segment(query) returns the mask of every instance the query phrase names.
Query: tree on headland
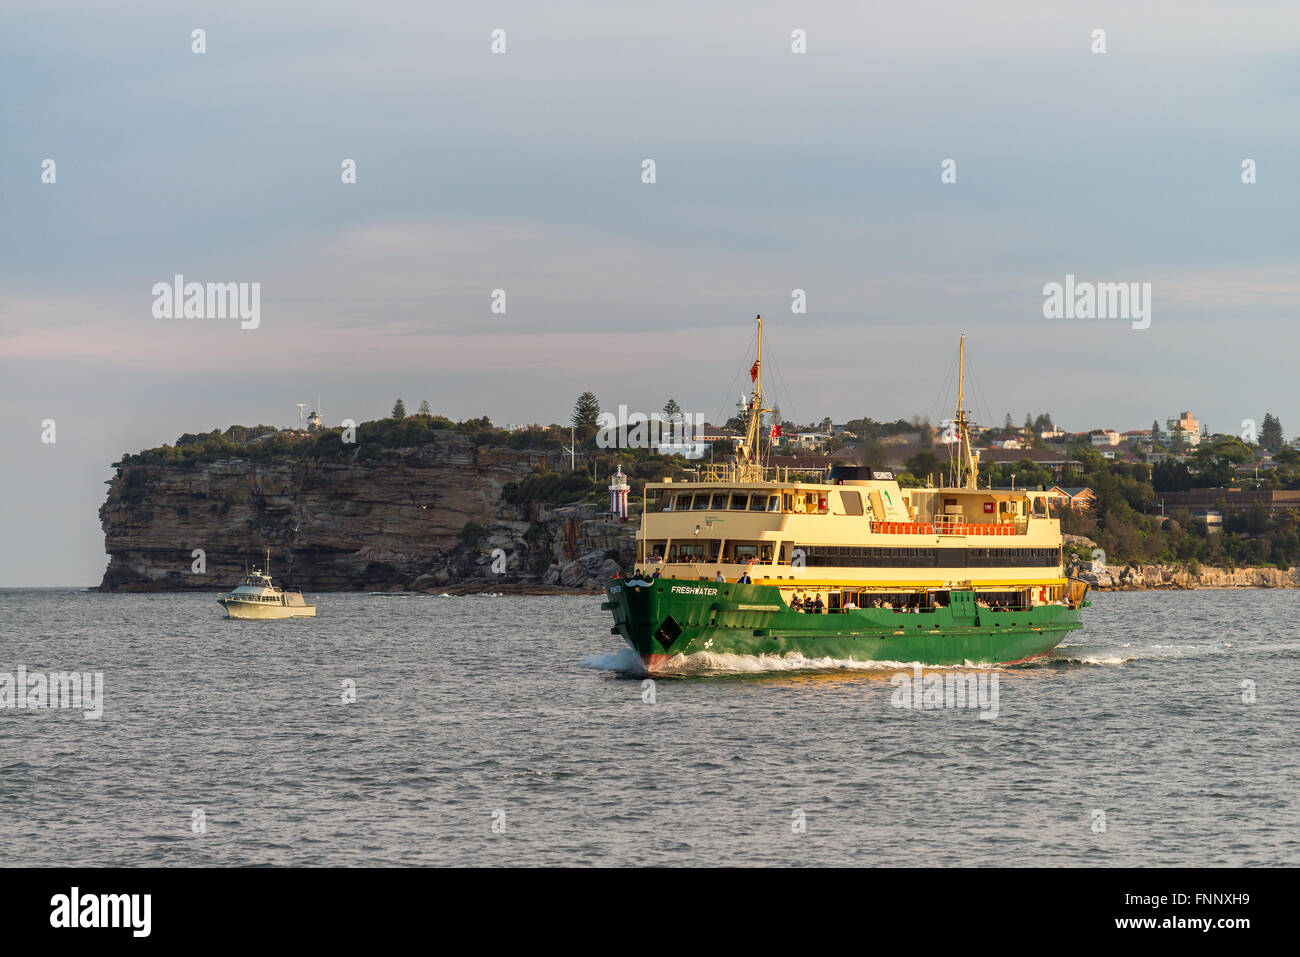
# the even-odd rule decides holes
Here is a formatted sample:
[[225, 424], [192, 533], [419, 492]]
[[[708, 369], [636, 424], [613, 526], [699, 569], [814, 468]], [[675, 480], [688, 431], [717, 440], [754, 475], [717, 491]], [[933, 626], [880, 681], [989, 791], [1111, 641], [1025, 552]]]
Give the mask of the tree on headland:
[[571, 418], [571, 425], [577, 429], [588, 427], [594, 430], [598, 427], [598, 423], [600, 412], [600, 405], [595, 395], [589, 391], [585, 391], [577, 399]]
[[1270, 413], [1265, 413], [1259, 436], [1259, 444], [1264, 448], [1272, 452], [1280, 451], [1285, 443], [1282, 427], [1279, 419]]
[[921, 451], [907, 459], [904, 464], [905, 469], [919, 479], [923, 480], [940, 474], [944, 468], [937, 457], [932, 451]]
[[1244, 442], [1235, 436], [1200, 445], [1193, 454], [1198, 478], [1196, 485], [1200, 487], [1214, 487], [1227, 486], [1231, 483], [1236, 467], [1253, 459], [1254, 455]]
[[886, 450], [876, 438], [868, 437], [862, 441], [862, 465], [874, 467], [885, 467], [887, 463]]
[[1150, 438], [1154, 446], [1162, 441], [1162, 434], [1158, 424], [1158, 420], [1153, 420]]
[[1025, 447], [1042, 447], [1042, 442], [1035, 428], [1034, 421], [1030, 413], [1026, 413], [1025, 419], [1021, 431], [1021, 436]]
[[398, 398], [390, 414], [391, 418], [397, 421], [401, 421], [405, 419], [407, 414], [404, 402], [401, 398]]
[[674, 398], [670, 398], [662, 410], [665, 421], [673, 421], [679, 416], [683, 413], [681, 408]]
[[419, 406], [418, 414], [426, 416], [431, 415], [431, 410], [428, 400], [422, 400]]

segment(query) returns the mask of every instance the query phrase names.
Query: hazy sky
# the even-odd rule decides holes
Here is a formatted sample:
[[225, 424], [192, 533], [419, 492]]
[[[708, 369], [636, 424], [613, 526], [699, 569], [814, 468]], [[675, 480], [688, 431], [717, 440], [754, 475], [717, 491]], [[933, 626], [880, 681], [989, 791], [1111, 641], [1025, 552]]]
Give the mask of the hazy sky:
[[[0, 543], [0, 586], [98, 583], [105, 561], [96, 512], [118, 455], [231, 423], [296, 423], [296, 404], [321, 398], [327, 423], [385, 415], [397, 395], [455, 418], [486, 414], [498, 423], [563, 421], [583, 388], [608, 406], [654, 411], [669, 397], [712, 420], [736, 400], [729, 392], [758, 312], [766, 316], [783, 412], [798, 420], [941, 415], [952, 403], [942, 388], [961, 331], [979, 384], [972, 403], [981, 419], [1049, 411], [1064, 428], [1142, 428], [1188, 409], [1222, 432], [1270, 411], [1300, 432], [1296, 381], [1300, 151], [1300, 8], [1293, 3], [1098, 2], [726, 3], [103, 3], [0, 2]], [[1070, 273], [1089, 281], [1152, 283], [1152, 326], [1135, 331], [1126, 320], [1045, 320], [1042, 287]], [[236, 319], [154, 319], [152, 286], [180, 272], [188, 281], [261, 283], [261, 327], [242, 331]], [[794, 288], [807, 290], [808, 314], [791, 314]], [[956, 160], [957, 183], [939, 181], [943, 160]], [[506, 315], [489, 311], [496, 288], [506, 290]], [[206, 54], [191, 52], [193, 29], [206, 30]], [[1242, 184], [1242, 160], [1257, 163], [1257, 183]], [[807, 53], [791, 53], [794, 29], [806, 30]], [[56, 420], [56, 444], [40, 442], [45, 418]], [[357, 183], [341, 183], [343, 160], [356, 161]], [[506, 54], [490, 52], [494, 29], [505, 30]], [[641, 182], [645, 158], [656, 161], [656, 183]], [[56, 161], [56, 182], [41, 182], [43, 160]], [[1106, 53], [1091, 53], [1095, 29], [1105, 29]]]

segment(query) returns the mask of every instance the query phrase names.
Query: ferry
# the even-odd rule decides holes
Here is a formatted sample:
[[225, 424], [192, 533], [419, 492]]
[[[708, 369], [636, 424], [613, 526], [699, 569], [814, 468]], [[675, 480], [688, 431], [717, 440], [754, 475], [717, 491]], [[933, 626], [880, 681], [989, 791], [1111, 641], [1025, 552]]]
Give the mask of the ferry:
[[604, 609], [613, 613], [612, 631], [635, 650], [649, 673], [677, 670], [682, 657], [701, 653], [909, 663], [938, 666], [1019, 664], [1044, 657], [1070, 632], [1081, 627], [1088, 585], [1065, 574], [1060, 524], [1044, 491], [980, 489], [977, 453], [971, 448], [964, 392], [965, 336], [960, 342], [951, 483], [945, 475], [939, 487], [903, 487], [889, 469], [839, 464], [814, 480], [807, 474], [761, 462], [764, 406], [762, 382], [762, 317], [758, 317], [757, 358], [750, 370], [754, 388], [745, 408], [746, 434], [728, 463], [701, 467], [688, 482], [665, 480], [645, 484], [636, 569], [607, 582]]
[[235, 589], [217, 600], [223, 606], [229, 619], [280, 619], [296, 617], [316, 617], [316, 606], [306, 604], [301, 592], [297, 590], [287, 591], [275, 586], [269, 574], [270, 556], [268, 549], [266, 557], [266, 572], [255, 567]]

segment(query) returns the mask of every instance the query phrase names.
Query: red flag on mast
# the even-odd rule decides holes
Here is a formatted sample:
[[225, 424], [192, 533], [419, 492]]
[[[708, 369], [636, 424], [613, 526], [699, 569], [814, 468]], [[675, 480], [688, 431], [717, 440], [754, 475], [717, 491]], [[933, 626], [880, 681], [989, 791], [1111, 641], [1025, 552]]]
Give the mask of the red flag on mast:
[[759, 367], [759, 363], [757, 359], [751, 368], [750, 373], [752, 381], [756, 381], [758, 375]]
[[781, 437], [783, 433], [782, 425], [778, 424], [771, 427], [770, 437], [775, 438]]

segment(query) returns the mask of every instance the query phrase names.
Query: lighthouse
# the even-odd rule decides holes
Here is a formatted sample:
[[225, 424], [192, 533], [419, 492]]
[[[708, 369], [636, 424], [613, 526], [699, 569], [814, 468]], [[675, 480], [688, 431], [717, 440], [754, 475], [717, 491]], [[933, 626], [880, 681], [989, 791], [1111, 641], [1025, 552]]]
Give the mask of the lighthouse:
[[628, 510], [629, 486], [620, 465], [617, 469], [608, 488], [610, 493], [610, 512], [619, 517], [621, 521], [626, 521], [628, 517]]

